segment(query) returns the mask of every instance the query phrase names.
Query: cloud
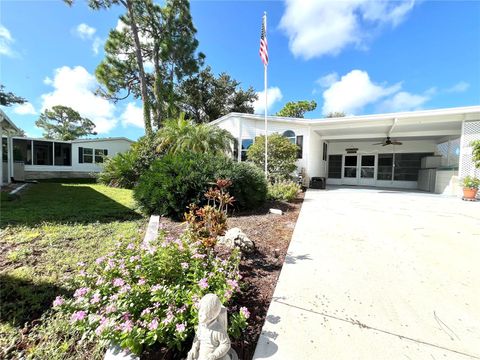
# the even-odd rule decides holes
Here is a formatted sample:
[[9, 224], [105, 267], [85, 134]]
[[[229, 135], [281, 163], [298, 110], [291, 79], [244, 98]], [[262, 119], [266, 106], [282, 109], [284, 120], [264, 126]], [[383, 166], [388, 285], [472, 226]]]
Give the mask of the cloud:
[[380, 105], [379, 110], [386, 112], [395, 112], [417, 110], [421, 109], [422, 107], [431, 97], [429, 94], [428, 90], [423, 94], [414, 94], [404, 91], [399, 92], [392, 96], [391, 98], [387, 99]]
[[386, 86], [372, 82], [367, 72], [359, 70], [353, 70], [338, 80], [332, 83], [323, 93], [324, 104], [323, 105], [323, 114], [327, 114], [331, 112], [344, 112], [348, 114], [352, 114], [361, 110], [365, 106], [376, 102], [383, 98], [398, 92], [401, 88], [400, 82], [392, 86]]
[[14, 40], [9, 30], [4, 26], [0, 24], [0, 55], [4, 55], [10, 57], [15, 57], [16, 55], [15, 51], [12, 49], [11, 45], [13, 44]]
[[98, 55], [100, 47], [103, 45], [103, 40], [101, 38], [97, 37], [94, 38], [92, 45], [92, 49], [95, 55]]
[[96, 31], [96, 29], [84, 23], [80, 23], [75, 29], [75, 32], [77, 36], [78, 36], [82, 39], [86, 40], [87, 39], [92, 39]]
[[334, 83], [338, 81], [338, 74], [335, 72], [333, 72], [321, 77], [315, 81], [316, 84], [322, 87], [329, 87]]
[[280, 22], [280, 27], [286, 34], [289, 39], [289, 48], [295, 57], [301, 57], [307, 60], [316, 57], [327, 55], [336, 55], [348, 46], [364, 47], [371, 34], [384, 25], [396, 26], [402, 22], [414, 6], [416, 0], [382, 1], [356, 0], [350, 1], [311, 0], [285, 0], [286, 8]]
[[129, 102], [126, 107], [125, 110], [120, 117], [123, 126], [125, 127], [131, 125], [141, 128], [144, 128], [143, 109], [143, 108], [138, 106], [133, 102]]
[[96, 124], [96, 131], [99, 133], [107, 133], [116, 126], [117, 122], [114, 116], [115, 106], [105, 99], [94, 95], [93, 91], [97, 88], [98, 84], [94, 76], [89, 73], [84, 67], [78, 66], [71, 68], [66, 66], [54, 70], [54, 76], [48, 83], [53, 87], [53, 91], [42, 95], [42, 111], [57, 105], [63, 105], [68, 106], [78, 111], [81, 115], [90, 119]]
[[31, 103], [27, 102], [25, 103], [16, 105], [13, 109], [13, 111], [15, 114], [22, 115], [35, 115], [36, 113], [35, 109]]
[[464, 81], [461, 81], [444, 91], [449, 92], [457, 93], [464, 92], [468, 90], [470, 86], [470, 84]]
[[[269, 87], [267, 90], [267, 111], [277, 102], [281, 100], [283, 96], [280, 88], [276, 87]], [[253, 102], [254, 112], [257, 114], [261, 114], [265, 112], [265, 91], [257, 92], [258, 99]]]

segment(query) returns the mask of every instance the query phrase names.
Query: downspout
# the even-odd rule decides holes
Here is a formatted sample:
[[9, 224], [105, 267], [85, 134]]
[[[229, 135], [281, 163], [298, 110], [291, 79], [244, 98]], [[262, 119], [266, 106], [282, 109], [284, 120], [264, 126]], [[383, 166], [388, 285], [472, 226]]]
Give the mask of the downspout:
[[387, 135], [389, 137], [390, 137], [392, 132], [393, 132], [393, 130], [397, 123], [397, 118], [395, 118], [394, 117], [393, 122], [392, 126], [391, 126], [389, 131]]

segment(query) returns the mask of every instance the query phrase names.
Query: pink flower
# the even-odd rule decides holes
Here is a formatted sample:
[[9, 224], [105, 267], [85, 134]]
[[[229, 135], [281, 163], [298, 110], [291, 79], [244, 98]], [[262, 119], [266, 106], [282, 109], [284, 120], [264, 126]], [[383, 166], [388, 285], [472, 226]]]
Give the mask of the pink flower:
[[84, 311], [77, 311], [72, 314], [71, 319], [72, 322], [80, 321], [86, 318], [86, 312]]
[[74, 296], [75, 297], [77, 298], [80, 297], [84, 296], [90, 289], [85, 287], [81, 288], [80, 288], [75, 291]]
[[64, 303], [64, 299], [60, 296], [57, 296], [53, 302], [53, 306], [56, 307], [60, 306]]
[[88, 274], [83, 270], [82, 269], [79, 273], [80, 276], [85, 276]]
[[158, 328], [159, 322], [158, 324], [158, 319], [156, 318], [154, 319], [149, 323], [151, 324], [148, 324], [148, 329], [152, 331], [156, 330]]
[[201, 254], [195, 253], [197, 254], [192, 255], [192, 258], [197, 259], [201, 259], [205, 258], [206, 255], [205, 254]]
[[86, 266], [85, 265], [85, 263], [83, 262], [79, 262], [78, 261], [77, 266], [82, 267]]
[[182, 324], [176, 324], [176, 331], [180, 333], [185, 331], [186, 327], [184, 323], [180, 323]]
[[105, 260], [105, 256], [103, 256], [96, 259], [96, 264], [100, 264]]
[[148, 309], [144, 309], [141, 313], [141, 315], [142, 317], [146, 315], [151, 313], [151, 312], [150, 308], [146, 308]]
[[120, 287], [124, 285], [125, 285], [125, 281], [124, 280], [120, 278], [117, 278], [113, 280], [113, 284], [114, 286], [118, 286]]
[[122, 324], [120, 326], [122, 331], [126, 333], [131, 332], [133, 329], [133, 322], [131, 320], [127, 320]]
[[123, 294], [126, 293], [131, 290], [131, 286], [127, 284], [123, 286], [122, 286], [120, 290], [119, 289], [119, 293]]
[[237, 281], [235, 280], [228, 279], [226, 282], [227, 284], [228, 285], [234, 289], [238, 288], [238, 286], [239, 286]]
[[206, 278], [202, 278], [198, 283], [198, 285], [199, 285], [201, 289], [207, 289], [209, 286], [208, 282]]
[[171, 323], [174, 319], [174, 315], [172, 313], [168, 313], [166, 318], [162, 321], [163, 324], [167, 324]]
[[100, 300], [101, 298], [99, 293], [95, 293], [92, 297], [92, 298], [90, 302], [93, 304], [100, 302]]
[[107, 314], [115, 312], [117, 309], [115, 305], [108, 305], [105, 309], [105, 311]]
[[144, 285], [146, 283], [145, 279], [141, 278], [142, 279], [139, 279], [137, 284], [140, 285]]
[[185, 262], [181, 263], [182, 268], [184, 269], [188, 269], [189, 268], [189, 264]]
[[101, 285], [105, 283], [104, 279], [101, 277], [99, 277], [96, 282], [97, 287], [98, 286]]
[[133, 250], [135, 248], [133, 243], [129, 243], [127, 247], [127, 250]]
[[163, 286], [158, 284], [156, 285], [155, 285], [151, 287], [151, 291], [153, 292], [163, 289]]
[[242, 307], [240, 308], [240, 312], [247, 320], [250, 317], [250, 313], [246, 307]]

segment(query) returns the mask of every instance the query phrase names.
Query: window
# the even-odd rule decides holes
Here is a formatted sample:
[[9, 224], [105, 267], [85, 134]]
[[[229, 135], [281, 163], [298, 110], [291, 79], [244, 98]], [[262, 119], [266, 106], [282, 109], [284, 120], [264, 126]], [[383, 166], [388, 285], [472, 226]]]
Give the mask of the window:
[[393, 154], [380, 154], [379, 153], [378, 158], [377, 180], [392, 180], [393, 162]]
[[2, 162], [7, 162], [8, 157], [7, 150], [8, 149], [7, 142], [7, 138], [2, 138], [2, 158], [3, 156]]
[[238, 139], [235, 138], [234, 141], [233, 147], [233, 151], [232, 155], [234, 160], [237, 161], [238, 161], [238, 149], [239, 151], [238, 147], [239, 143]]
[[13, 139], [13, 151], [14, 161], [20, 161], [27, 165], [31, 165], [32, 163], [32, 151], [31, 147], [32, 143], [31, 140], [19, 139]]
[[241, 161], [243, 161], [247, 160], [247, 151], [249, 147], [253, 144], [253, 139], [243, 139], [242, 142], [241, 159]]
[[357, 159], [358, 159], [357, 155], [345, 155], [344, 172], [344, 178], [356, 178], [357, 176]]
[[93, 163], [93, 149], [91, 148], [83, 148], [83, 163]]
[[56, 142], [54, 147], [55, 149], [55, 165], [58, 166], [71, 166], [71, 144], [67, 143], [58, 143]]
[[327, 161], [328, 151], [328, 145], [325, 141], [323, 144], [323, 150], [322, 159], [323, 161]]
[[53, 165], [53, 142], [41, 141], [33, 141], [33, 165]]
[[302, 159], [303, 149], [303, 136], [297, 136], [296, 140], [296, 144], [298, 148], [297, 149], [297, 159]]
[[108, 155], [108, 150], [106, 149], [95, 149], [95, 163], [102, 163], [104, 162], [104, 158]]
[[341, 178], [342, 168], [342, 155], [329, 155], [328, 160], [328, 178], [335, 178], [339, 179]]
[[294, 144], [296, 143], [296, 133], [291, 130], [287, 130], [281, 135], [287, 138]]
[[399, 154], [395, 154], [394, 159], [395, 166], [394, 171], [394, 180], [399, 181], [418, 181], [418, 173], [421, 166], [421, 160], [423, 157], [433, 155], [433, 153], [401, 153]]

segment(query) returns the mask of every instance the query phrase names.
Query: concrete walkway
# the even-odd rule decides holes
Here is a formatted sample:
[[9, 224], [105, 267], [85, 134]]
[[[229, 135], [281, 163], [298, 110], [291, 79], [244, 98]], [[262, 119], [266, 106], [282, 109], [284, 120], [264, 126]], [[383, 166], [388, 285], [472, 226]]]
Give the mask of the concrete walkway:
[[480, 359], [480, 202], [464, 202], [459, 199], [416, 192], [400, 192], [376, 189], [339, 188], [327, 190], [308, 190], [303, 205], [255, 354], [254, 359], [300, 360], [315, 359], [321, 360], [464, 359]]

